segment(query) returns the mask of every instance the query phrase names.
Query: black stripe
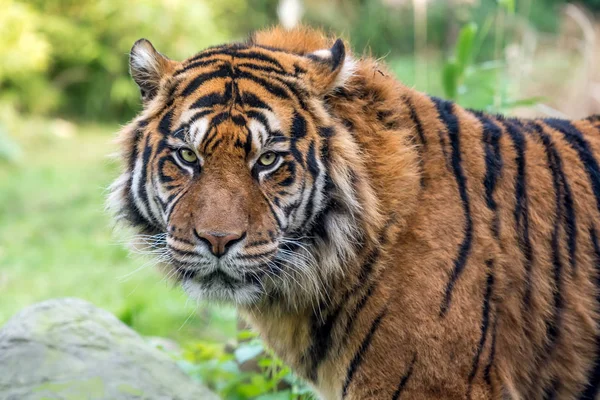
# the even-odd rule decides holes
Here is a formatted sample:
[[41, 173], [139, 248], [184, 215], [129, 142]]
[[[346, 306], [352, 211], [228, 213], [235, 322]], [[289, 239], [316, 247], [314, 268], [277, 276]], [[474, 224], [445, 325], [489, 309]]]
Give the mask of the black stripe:
[[[289, 221], [293, 221], [296, 217], [297, 213], [297, 211], [302, 202], [303, 198], [302, 195], [301, 197], [285, 205], [282, 209], [283, 213], [287, 217]], [[304, 191], [306, 186], [306, 182], [302, 180], [302, 186], [300, 190], [299, 189], [299, 193], [304, 194]]]
[[392, 400], [397, 400], [400, 396], [405, 388], [405, 387], [413, 372], [414, 366], [416, 362], [417, 357], [416, 353], [415, 353], [406, 373], [403, 375], [393, 395], [392, 396]]
[[182, 257], [201, 258], [201, 257], [198, 253], [191, 251], [180, 250], [173, 247], [168, 247], [169, 251], [175, 255]]
[[[184, 189], [176, 191], [175, 193], [171, 193], [168, 198], [166, 203], [168, 208], [171, 210], [172, 215], [172, 211], [177, 205], [182, 198], [185, 193], [189, 190], [188, 188], [184, 188]], [[177, 187], [177, 189], [181, 189], [181, 187]], [[193, 245], [190, 241], [189, 245]]]
[[210, 122], [210, 126], [212, 127], [216, 127], [224, 122], [229, 120], [231, 118], [231, 114], [228, 110], [219, 113], [213, 116]]
[[562, 293], [562, 267], [560, 241], [560, 226], [564, 212], [562, 199], [563, 197], [561, 181], [558, 172], [559, 168], [553, 153], [547, 153], [549, 168], [552, 172], [556, 206], [556, 215], [551, 240], [554, 285], [553, 292], [554, 310], [552, 320], [547, 325], [547, 335], [549, 341], [545, 349], [544, 354], [548, 354], [554, 346], [558, 338], [563, 304]]
[[276, 182], [281, 186], [286, 187], [290, 186], [295, 183], [296, 173], [296, 167], [295, 163], [291, 161], [287, 161], [282, 163], [282, 167], [285, 166], [287, 169], [287, 177], [283, 172], [283, 168], [281, 168], [280, 166], [280, 175], [286, 176], [285, 177], [282, 181]]
[[554, 163], [563, 192], [563, 208], [565, 220], [565, 234], [567, 237], [567, 245], [569, 249], [569, 261], [573, 269], [576, 269], [577, 265], [577, 260], [575, 256], [577, 249], [577, 225], [575, 213], [575, 209], [571, 187], [564, 172], [562, 165], [562, 160], [559, 153], [552, 143], [552, 140], [549, 135], [545, 134], [542, 127], [536, 124], [534, 125], [543, 137], [544, 145], [548, 147], [553, 155]]
[[[323, 207], [315, 217], [314, 222], [311, 227], [311, 236], [318, 237], [325, 243], [329, 243], [330, 237], [327, 229], [328, 215], [338, 209], [336, 200], [331, 196], [338, 190], [330, 177], [327, 173], [324, 177], [325, 183], [324, 189], [323, 191], [326, 197], [323, 201]], [[325, 163], [328, 164], [328, 154], [324, 159]]]
[[202, 85], [213, 79], [222, 78], [231, 76], [232, 72], [228, 65], [221, 65], [216, 69], [212, 71], [201, 74], [195, 77], [191, 81], [182, 91], [180, 95], [182, 97], [186, 97], [192, 94]]
[[[560, 243], [560, 228], [564, 219], [564, 176], [561, 172], [560, 158], [550, 139], [539, 126], [534, 125], [535, 130], [545, 147], [547, 160], [547, 164], [552, 176], [554, 193], [555, 193], [555, 219], [550, 243], [552, 254], [552, 276], [554, 283], [552, 288], [553, 298], [553, 311], [550, 320], [545, 321], [546, 327], [546, 336], [547, 340], [540, 354], [538, 362], [543, 365], [552, 354], [559, 337], [562, 318], [563, 307], [562, 288], [562, 259]], [[555, 398], [558, 381], [555, 378], [551, 383], [551, 387], [544, 388], [545, 398]]]
[[254, 110], [250, 110], [246, 112], [246, 116], [250, 119], [254, 119], [261, 123], [265, 128], [270, 137], [274, 133], [272, 130], [267, 119], [262, 112]]
[[[379, 256], [379, 250], [374, 250], [367, 258], [366, 262], [362, 266], [358, 281], [344, 296], [336, 308], [328, 315], [326, 320], [322, 323], [320, 318], [317, 314], [313, 315], [312, 322], [312, 341], [311, 346], [308, 351], [311, 359], [310, 372], [309, 376], [315, 381], [317, 376], [317, 371], [321, 363], [324, 359], [331, 346], [333, 340], [332, 331], [334, 325], [342, 311], [344, 306], [349, 300], [362, 286], [367, 281], [375, 263]], [[347, 315], [350, 322], [365, 305], [360, 306], [361, 302], [366, 304], [367, 299], [372, 293], [373, 285], [371, 284], [367, 292], [367, 296], [360, 300], [352, 315]], [[352, 327], [346, 326], [345, 333]], [[348, 335], [345, 336], [346, 341]], [[348, 322], [349, 326], [352, 323]]]
[[[247, 244], [245, 248], [246, 250], [250, 249], [254, 247], [258, 247], [263, 246], [267, 244], [271, 244], [273, 242], [270, 240], [256, 240], [258, 241], [254, 241]], [[259, 237], [261, 236], [260, 234]]]
[[137, 207], [133, 198], [133, 194], [130, 189], [127, 199], [127, 202], [122, 211], [125, 219], [127, 221], [133, 226], [139, 229], [142, 233], [149, 234], [154, 234], [161, 233], [161, 229], [157, 227], [149, 221], [142, 215]]
[[519, 127], [512, 124], [509, 120], [505, 120], [499, 117], [498, 122], [504, 126], [513, 144], [516, 154], [515, 161], [517, 165], [517, 175], [515, 179], [515, 193], [516, 201], [514, 215], [518, 236], [519, 246], [525, 258], [525, 283], [524, 302], [527, 309], [531, 306], [531, 286], [533, 259], [533, 255], [531, 242], [529, 234], [529, 223], [528, 200], [526, 181], [526, 160], [525, 156], [526, 148], [526, 141], [524, 136]]
[[343, 328], [344, 335], [340, 342], [337, 344], [338, 351], [342, 351], [346, 346], [348, 341], [352, 335], [353, 328], [357, 318], [366, 305], [368, 301], [372, 296], [376, 288], [376, 283], [370, 283], [365, 294], [359, 299], [352, 311], [348, 315], [344, 329]]
[[246, 129], [246, 139], [244, 143], [244, 150], [247, 157], [251, 152], [252, 150], [253, 140], [253, 136], [249, 129]]
[[312, 339], [310, 347], [307, 352], [307, 355], [309, 359], [308, 372], [308, 376], [311, 381], [317, 382], [318, 373], [318, 369], [321, 363], [324, 359], [331, 345], [332, 339], [332, 331], [336, 321], [341, 313], [342, 308], [338, 307], [323, 321], [315, 314], [311, 319], [311, 333]]
[[590, 116], [584, 119], [586, 119], [586, 120], [593, 123], [594, 122], [599, 122], [600, 120], [600, 114], [595, 114]]
[[172, 157], [168, 155], [165, 155], [158, 160], [158, 168], [159, 178], [162, 184], [165, 185], [175, 180], [172, 177], [165, 174], [165, 169], [171, 166], [178, 168], [177, 164], [174, 162]]
[[540, 124], [531, 124], [545, 147], [548, 160], [549, 168], [552, 172], [555, 189], [562, 191], [562, 208], [565, 227], [565, 232], [569, 254], [569, 259], [572, 269], [576, 270], [576, 252], [577, 236], [576, 219], [573, 196], [569, 183], [564, 172], [562, 160], [559, 153], [554, 145], [550, 136], [543, 129]]
[[145, 207], [150, 221], [149, 222], [156, 227], [161, 227], [160, 223], [156, 219], [152, 212], [150, 205], [150, 200], [148, 195], [147, 188], [148, 183], [147, 181], [148, 171], [151, 167], [150, 159], [152, 155], [152, 148], [150, 145], [150, 135], [147, 135], [144, 145], [144, 150], [142, 154], [142, 158], [141, 162], [142, 164], [140, 182], [138, 193], [138, 197]]
[[[600, 391], [600, 335], [596, 337], [596, 344], [595, 361], [584, 392], [579, 396], [578, 400], [596, 400], [597, 396]], [[592, 226], [589, 231], [595, 257], [595, 267], [596, 279], [595, 281], [597, 293], [596, 297], [597, 305], [597, 312], [600, 308], [600, 247], [597, 236], [596, 231], [594, 226]]]
[[[394, 215], [388, 221], [380, 234], [379, 242], [379, 246], [374, 247], [367, 255], [362, 265], [356, 282], [344, 295], [338, 304], [329, 314], [326, 320], [322, 323], [319, 315], [314, 314], [312, 318], [312, 336], [313, 340], [307, 353], [311, 356], [311, 363], [309, 367], [311, 379], [316, 379], [317, 371], [318, 367], [325, 357], [331, 346], [332, 340], [332, 330], [335, 323], [348, 301], [361, 290], [370, 279], [373, 270], [379, 259], [381, 253], [380, 248], [386, 245], [384, 243], [386, 232], [396, 219]], [[357, 315], [363, 309], [375, 288], [375, 284], [371, 282], [368, 286], [366, 293], [358, 301], [352, 312], [348, 314], [345, 328], [343, 330], [346, 334], [342, 342], [337, 345], [338, 350], [342, 349], [345, 345]]]
[[446, 139], [442, 130], [437, 130], [437, 132], [439, 140], [440, 145], [446, 166], [449, 170], [452, 169], [451, 161], [450, 156], [447, 149], [447, 144]]
[[543, 400], [553, 400], [558, 399], [558, 390], [560, 387], [560, 383], [557, 379], [553, 379], [550, 384], [550, 387], [546, 388], [544, 391]]
[[213, 123], [216, 119], [217, 123], [221, 123], [227, 117], [223, 118], [223, 113], [212, 119], [210, 126], [202, 140], [199, 146], [202, 152], [206, 154], [210, 154], [209, 148], [214, 141], [220, 141], [220, 136], [218, 131], [216, 127]]
[[158, 128], [159, 132], [164, 136], [170, 135], [171, 131], [171, 127], [172, 121], [173, 111], [172, 109], [168, 111], [167, 111], [161, 119], [159, 123]]
[[235, 113], [234, 113], [230, 115], [231, 122], [232, 121], [236, 126], [241, 127], [245, 127], [247, 123], [246, 119], [243, 114]]
[[473, 226], [470, 209], [470, 202], [467, 191], [466, 182], [466, 177], [463, 170], [462, 165], [460, 142], [459, 126], [457, 117], [453, 113], [453, 103], [433, 97], [432, 99], [436, 105], [440, 120], [445, 124], [451, 145], [451, 162], [462, 203], [463, 210], [465, 217], [465, 235], [458, 251], [458, 255], [454, 262], [449, 282], [447, 284], [439, 315], [444, 318], [448, 310], [451, 302], [452, 293], [456, 282], [464, 270], [472, 245], [472, 234]]
[[346, 377], [343, 385], [342, 392], [342, 398], [345, 398], [348, 392], [348, 389], [356, 372], [360, 366], [363, 360], [364, 355], [368, 349], [375, 334], [380, 325], [383, 318], [387, 311], [387, 307], [385, 307], [375, 319], [372, 324], [370, 329], [366, 336], [363, 340], [359, 348], [355, 354], [347, 370]]
[[247, 48], [248, 46], [241, 43], [235, 43], [231, 44], [226, 44], [211, 46], [190, 58], [186, 60], [187, 63], [191, 63], [200, 60], [204, 60], [207, 58], [217, 55], [228, 55], [227, 51], [232, 51], [235, 49]]
[[496, 341], [498, 321], [498, 313], [497, 311], [492, 328], [492, 336], [491, 341], [492, 339], [488, 362], [484, 370], [483, 376], [486, 383], [491, 386], [492, 382], [491, 381], [491, 370], [493, 366], [495, 359], [496, 345]]
[[135, 166], [135, 163], [137, 159], [138, 153], [138, 146], [140, 142], [144, 136], [144, 128], [147, 126], [148, 122], [144, 120], [140, 122], [134, 132], [133, 139], [131, 145], [132, 152], [127, 155], [127, 162], [128, 170], [132, 173]]
[[320, 174], [320, 171], [315, 152], [315, 142], [311, 141], [310, 143], [306, 161], [308, 169], [313, 179], [308, 199], [306, 203], [305, 212], [305, 223], [313, 222], [313, 215], [315, 207], [315, 194], [320, 190], [317, 187], [317, 180]]
[[242, 104], [254, 108], [262, 109], [272, 111], [271, 107], [268, 105], [257, 96], [254, 94], [250, 92], [243, 92], [242, 91], [240, 100]]
[[292, 121], [291, 132], [290, 151], [298, 163], [304, 166], [303, 153], [297, 148], [297, 144], [298, 140], [303, 138], [306, 136], [307, 132], [306, 120], [303, 116], [296, 112], [295, 111]]
[[305, 137], [307, 132], [306, 121], [304, 117], [298, 113], [294, 112], [291, 129], [291, 136], [296, 139], [300, 139]]
[[[424, 133], [423, 127], [421, 122], [418, 116], [413, 104], [408, 96], [403, 96], [402, 100], [408, 108], [410, 118], [413, 124], [416, 129], [419, 143], [421, 147], [426, 147], [427, 143]], [[423, 150], [418, 148], [419, 156], [420, 184], [421, 187], [425, 187], [426, 181], [423, 164], [424, 162], [424, 156], [421, 150]], [[394, 120], [390, 123], [385, 124], [387, 129], [397, 129], [398, 122]], [[385, 117], [386, 112], [380, 111], [378, 113], [378, 118], [383, 119], [387, 118]]]
[[483, 350], [487, 339], [490, 319], [491, 298], [493, 290], [494, 280], [494, 264], [493, 260], [487, 260], [486, 264], [488, 271], [484, 299], [482, 309], [481, 334], [479, 342], [473, 359], [471, 371], [468, 376], [467, 399], [471, 399], [472, 384], [478, 370], [481, 356]]
[[206, 109], [208, 110], [203, 110], [196, 113], [191, 117], [187, 123], [187, 125], [191, 125], [200, 119], [207, 115], [211, 114], [214, 110], [210, 109]]
[[[190, 246], [196, 246], [196, 243], [194, 243], [186, 239], [180, 237], [173, 234], [171, 234], [168, 236], [172, 239]], [[175, 227], [171, 227], [171, 231], [173, 232], [175, 231]], [[166, 241], [165, 242], [166, 244]]]
[[236, 77], [239, 79], [246, 79], [253, 82], [280, 99], [292, 99], [296, 101], [299, 108], [306, 111], [308, 108], [304, 99], [307, 95], [307, 93], [292, 82], [284, 81], [276, 78], [268, 79], [255, 75], [248, 71], [237, 71]]
[[307, 164], [307, 168], [313, 179], [313, 182], [316, 181], [320, 173], [318, 162], [316, 157], [315, 146], [315, 142], [311, 141], [309, 145], [306, 162]]
[[228, 53], [235, 58], [244, 59], [257, 60], [274, 65], [278, 69], [281, 74], [287, 74], [284, 68], [280, 62], [277, 59], [260, 52], [254, 50], [248, 49], [240, 49], [240, 51], [233, 51]]
[[225, 63], [226, 61], [218, 58], [214, 58], [214, 59], [205, 60], [194, 62], [187, 64], [182, 68], [176, 71], [173, 76], [176, 77], [192, 69], [200, 67], [203, 67], [215, 64], [215, 63], [220, 62]]
[[482, 125], [486, 171], [484, 181], [486, 203], [489, 209], [493, 212], [492, 231], [496, 239], [499, 239], [500, 227], [500, 219], [497, 202], [494, 197], [494, 194], [498, 180], [502, 174], [503, 164], [503, 160], [499, 141], [501, 137], [502, 133], [501, 129], [482, 113], [474, 113]]
[[415, 126], [420, 142], [424, 147], [428, 144], [424, 135], [424, 130], [421, 122], [414, 107], [414, 106], [409, 97], [403, 95], [402, 99], [408, 108], [409, 109], [409, 113], [411, 120]]
[[[250, 260], [254, 259], [261, 258], [273, 255], [276, 251], [277, 250], [271, 250], [269, 251], [260, 253], [250, 254], [243, 254], [237, 257], [238, 259], [245, 260]], [[269, 243], [271, 242], [267, 242], [265, 243]]]
[[280, 99], [289, 99], [293, 97], [287, 87], [276, 84], [272, 81], [266, 80], [264, 78], [256, 76], [251, 73], [247, 71], [239, 71], [237, 75], [238, 79], [246, 79], [255, 83], [259, 85], [267, 91], [276, 97]]
[[268, 75], [274, 76], [273, 75], [287, 76], [288, 74], [283, 71], [279, 70], [281, 69], [276, 68], [249, 63], [238, 63], [234, 66], [237, 68], [247, 68], [251, 70], [256, 71], [264, 72]]
[[570, 121], [555, 119], [544, 119], [543, 122], [554, 129], [562, 133], [565, 139], [573, 149], [577, 151], [579, 157], [583, 164], [592, 186], [593, 192], [595, 196], [598, 210], [600, 211], [600, 167], [596, 160], [589, 144], [580, 131], [574, 127]]
[[190, 107], [190, 109], [201, 108], [212, 107], [216, 105], [224, 105], [226, 101], [226, 97], [220, 93], [214, 92], [201, 97], [196, 100]]
[[282, 231], [283, 226], [281, 221], [279, 220], [278, 216], [273, 207], [273, 206], [270, 201], [266, 200], [265, 200], [267, 204], [276, 223], [279, 231]]

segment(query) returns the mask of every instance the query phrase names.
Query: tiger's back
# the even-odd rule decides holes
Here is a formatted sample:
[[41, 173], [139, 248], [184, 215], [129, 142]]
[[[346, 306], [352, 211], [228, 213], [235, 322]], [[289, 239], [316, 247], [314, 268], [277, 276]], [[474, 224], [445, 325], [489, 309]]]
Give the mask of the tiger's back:
[[[598, 116], [578, 121], [551, 119], [518, 120], [464, 109], [455, 104], [395, 86], [391, 92], [385, 85], [385, 75], [366, 75], [369, 79], [356, 78], [356, 88], [342, 90], [333, 109], [369, 154], [385, 154], [389, 135], [408, 134], [418, 155], [420, 176], [418, 204], [392, 237], [385, 239], [376, 259], [366, 258], [366, 265], [379, 264], [355, 305], [349, 307], [349, 319], [365, 324], [354, 332], [354, 351], [346, 355], [342, 393], [355, 393], [352, 398], [429, 398], [596, 399], [600, 382], [598, 326], [598, 269], [600, 265], [600, 248], [598, 244], [600, 200], [600, 126]], [[406, 188], [387, 186], [380, 193], [393, 199]], [[373, 167], [373, 176], [385, 176], [381, 168], [393, 169], [393, 164]], [[355, 111], [360, 109], [367, 111], [366, 116]], [[402, 211], [406, 204], [395, 205]]]

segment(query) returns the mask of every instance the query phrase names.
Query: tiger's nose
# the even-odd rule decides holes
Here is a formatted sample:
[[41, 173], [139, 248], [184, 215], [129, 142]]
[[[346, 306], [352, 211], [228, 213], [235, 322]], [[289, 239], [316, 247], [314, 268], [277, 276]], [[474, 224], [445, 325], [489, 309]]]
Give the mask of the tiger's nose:
[[216, 232], [212, 231], [194, 231], [198, 239], [206, 243], [213, 255], [220, 257], [225, 254], [232, 245], [242, 240], [245, 235], [245, 233], [242, 234], [238, 233]]

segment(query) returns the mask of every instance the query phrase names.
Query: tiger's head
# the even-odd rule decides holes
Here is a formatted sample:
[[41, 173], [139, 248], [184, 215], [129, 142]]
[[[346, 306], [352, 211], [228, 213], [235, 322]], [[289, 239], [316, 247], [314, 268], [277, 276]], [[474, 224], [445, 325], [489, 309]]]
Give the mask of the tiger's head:
[[[173, 61], [157, 52], [149, 41], [142, 39], [135, 43], [130, 54], [130, 72], [141, 91], [144, 107], [140, 115], [121, 131], [119, 138], [124, 166], [123, 174], [112, 184], [109, 205], [120, 219], [132, 226], [158, 251], [160, 258], [190, 296], [247, 306], [276, 301], [291, 307], [299, 307], [323, 296], [330, 281], [343, 273], [344, 262], [353, 257], [365, 231], [365, 220], [377, 217], [360, 205], [373, 195], [367, 186], [360, 183], [362, 175], [359, 151], [351, 136], [328, 110], [326, 98], [352, 78], [355, 61], [347, 55], [342, 41], [310, 40], [300, 47], [287, 35], [279, 48], [260, 38], [241, 43], [210, 48], [182, 62]], [[329, 44], [324, 48], [314, 48], [323, 43]]]

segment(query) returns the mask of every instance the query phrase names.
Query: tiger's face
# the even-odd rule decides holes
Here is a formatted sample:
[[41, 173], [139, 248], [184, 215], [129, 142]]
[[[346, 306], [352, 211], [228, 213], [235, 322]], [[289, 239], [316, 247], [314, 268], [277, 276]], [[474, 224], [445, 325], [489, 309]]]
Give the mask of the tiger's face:
[[346, 172], [331, 173], [329, 151], [335, 123], [326, 111], [324, 96], [351, 74], [352, 62], [346, 59], [343, 43], [338, 40], [332, 48], [302, 55], [249, 44], [211, 48], [181, 63], [170, 60], [158, 53], [148, 41], [140, 40], [132, 47], [130, 64], [132, 76], [140, 87], [145, 109], [120, 135], [127, 169], [113, 185], [110, 202], [120, 218], [124, 219], [149, 238], [168, 268], [191, 297], [249, 305], [268, 299], [315, 297], [330, 273], [327, 269], [327, 249], [338, 252], [333, 236], [322, 232], [332, 226], [351, 236], [352, 227], [339, 227], [345, 219], [330, 210], [335, 196], [352, 195]]

